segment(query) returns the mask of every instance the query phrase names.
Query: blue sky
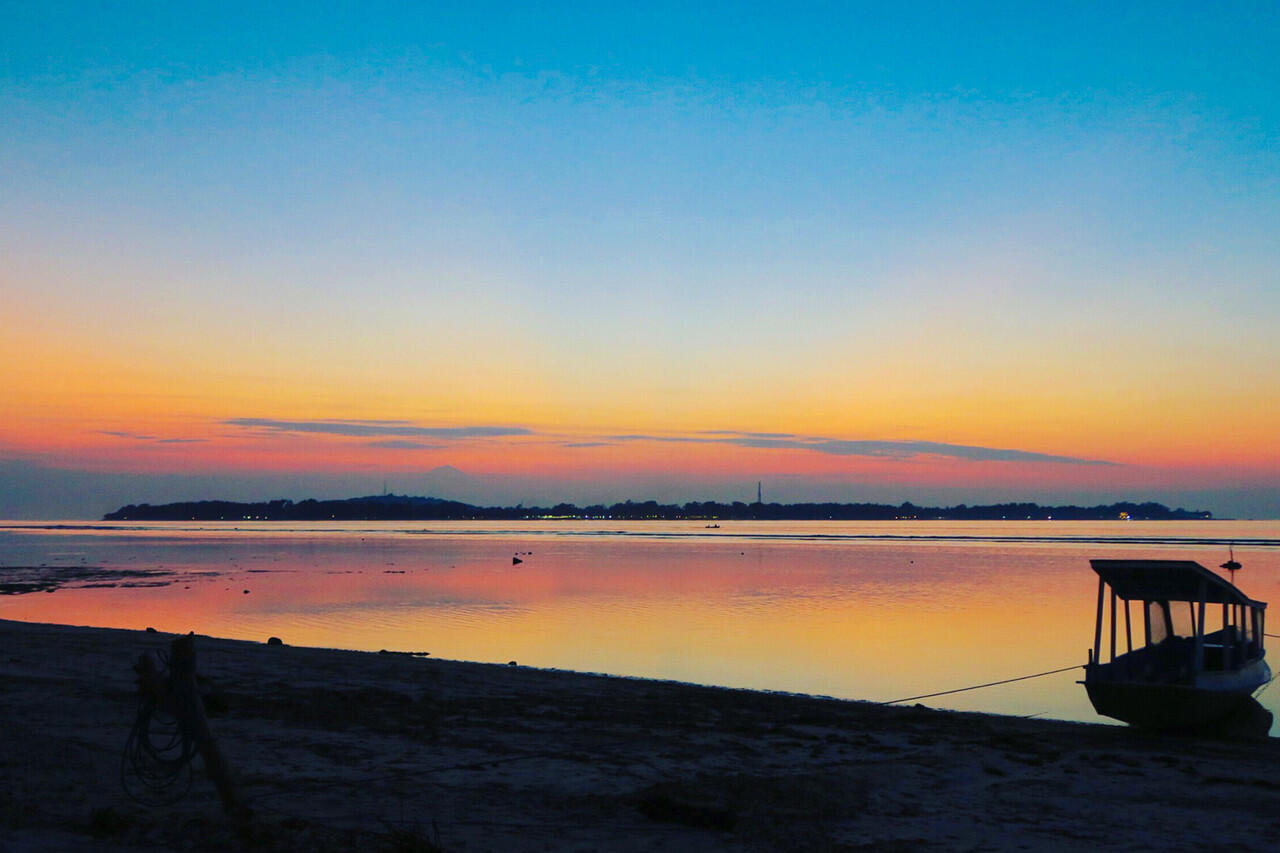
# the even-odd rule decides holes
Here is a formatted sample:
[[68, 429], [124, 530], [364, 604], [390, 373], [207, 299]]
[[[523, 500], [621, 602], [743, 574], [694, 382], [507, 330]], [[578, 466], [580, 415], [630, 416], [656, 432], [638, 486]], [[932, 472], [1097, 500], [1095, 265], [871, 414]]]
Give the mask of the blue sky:
[[[1280, 8], [1273, 4], [537, 4], [143, 4], [5, 3], [0, 34], [1, 288], [24, 335], [76, 343], [62, 355], [34, 356], [26, 339], [9, 345], [33, 366], [7, 383], [0, 458], [22, 463], [6, 470], [204, 476], [246, 463], [214, 433], [229, 421], [402, 421], [427, 432], [477, 428], [572, 435], [583, 450], [609, 435], [692, 436], [707, 430], [804, 434], [832, 441], [972, 447], [1047, 457], [1102, 459], [1154, 473], [1121, 481], [1028, 480], [1012, 498], [1092, 493], [1131, 497], [1144, 488], [1202, 493], [1216, 482], [1259, 512], [1280, 512], [1257, 497], [1280, 467], [1266, 436], [1277, 426], [1280, 290]], [[592, 462], [547, 459], [526, 476], [599, 487], [626, 469], [646, 483], [693, 467], [703, 487], [740, 460], [662, 457], [656, 444]], [[506, 463], [495, 443], [469, 456], [444, 446], [421, 466], [455, 465], [488, 477], [519, 473], [518, 444]], [[184, 457], [126, 456], [97, 440], [114, 434], [186, 438]], [[344, 456], [297, 458], [288, 476], [342, 477], [385, 464]], [[840, 469], [849, 492], [893, 487], [890, 474]], [[1018, 489], [1018, 478], [973, 471], [971, 489]], [[964, 489], [963, 473], [939, 471], [934, 487]], [[797, 462], [776, 475], [815, 477], [813, 464]], [[904, 499], [922, 485], [914, 468], [900, 481]]]

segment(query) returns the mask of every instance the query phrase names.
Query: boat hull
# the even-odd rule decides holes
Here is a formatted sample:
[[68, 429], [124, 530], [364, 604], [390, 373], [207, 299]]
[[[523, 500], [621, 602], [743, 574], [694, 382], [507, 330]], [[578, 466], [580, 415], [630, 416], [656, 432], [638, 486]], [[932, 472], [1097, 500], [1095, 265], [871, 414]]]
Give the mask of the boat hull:
[[1098, 713], [1143, 728], [1167, 730], [1204, 728], [1233, 715], [1249, 703], [1253, 693], [1270, 679], [1270, 670], [1265, 662], [1256, 661], [1251, 666], [1231, 674], [1230, 683], [1220, 678], [1210, 685], [1192, 685], [1094, 679], [1086, 678], [1085, 685], [1091, 702]]
[[1201, 727], [1232, 714], [1250, 698], [1250, 694], [1207, 692], [1187, 687], [1125, 683], [1098, 683], [1085, 685], [1091, 702], [1098, 713], [1139, 727], [1165, 730]]

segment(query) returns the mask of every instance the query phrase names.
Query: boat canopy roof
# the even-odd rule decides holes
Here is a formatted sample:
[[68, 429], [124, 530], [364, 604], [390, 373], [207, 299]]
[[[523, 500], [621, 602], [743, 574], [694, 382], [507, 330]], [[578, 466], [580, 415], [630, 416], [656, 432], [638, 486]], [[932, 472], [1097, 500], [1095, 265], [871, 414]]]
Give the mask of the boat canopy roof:
[[1250, 599], [1231, 583], [1194, 561], [1176, 560], [1133, 560], [1091, 559], [1091, 566], [1119, 597], [1126, 600], [1200, 601], [1203, 593], [1206, 603], [1238, 604], [1265, 610], [1266, 603]]

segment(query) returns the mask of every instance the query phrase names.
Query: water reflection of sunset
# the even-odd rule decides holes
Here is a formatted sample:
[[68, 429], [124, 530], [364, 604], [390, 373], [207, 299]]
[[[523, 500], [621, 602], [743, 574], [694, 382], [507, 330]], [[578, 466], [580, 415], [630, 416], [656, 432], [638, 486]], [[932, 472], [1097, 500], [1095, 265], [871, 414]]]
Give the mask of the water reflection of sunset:
[[[475, 534], [476, 525], [432, 535], [407, 535], [387, 529], [278, 532], [217, 529], [8, 535], [3, 541], [7, 565], [44, 550], [48, 562], [173, 570], [174, 583], [156, 587], [67, 589], [0, 599], [0, 616], [18, 619], [211, 634], [263, 641], [274, 634], [295, 645], [426, 651], [441, 657], [585, 670], [870, 699], [892, 699], [1081, 663], [1089, 639], [1096, 586], [1086, 557], [1137, 548], [1153, 556], [1174, 555], [1216, 565], [1216, 547], [1027, 541], [753, 539], [729, 535], [671, 539], [613, 535]], [[938, 705], [1092, 719], [1086, 699], [1069, 672], [1046, 680], [935, 700]], [[1247, 556], [1243, 585], [1255, 597], [1274, 600], [1280, 591], [1280, 553], [1260, 549]], [[1034, 526], [933, 526], [924, 529], [951, 535], [1036, 532]], [[1054, 535], [1096, 535], [1088, 525], [1048, 525]], [[858, 527], [814, 524], [798, 533], [825, 535]], [[688, 533], [691, 525], [669, 524], [648, 530]], [[780, 528], [743, 526], [745, 534]], [[1177, 530], [1155, 527], [1166, 538]]]

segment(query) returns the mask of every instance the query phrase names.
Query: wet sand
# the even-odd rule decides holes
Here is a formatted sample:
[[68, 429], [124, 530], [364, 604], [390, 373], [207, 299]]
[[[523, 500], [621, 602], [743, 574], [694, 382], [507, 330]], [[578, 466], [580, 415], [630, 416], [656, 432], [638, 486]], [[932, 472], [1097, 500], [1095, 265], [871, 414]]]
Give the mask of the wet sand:
[[214, 731], [253, 816], [245, 822], [224, 818], [213, 785], [198, 771], [189, 795], [175, 804], [149, 808], [130, 799], [121, 788], [121, 752], [137, 711], [133, 662], [141, 651], [167, 649], [172, 635], [0, 621], [0, 851], [73, 850], [583, 850], [1041, 850], [1267, 848], [1280, 830], [1280, 748], [1275, 740], [1229, 741], [1148, 735], [1120, 727], [960, 713], [416, 657], [261, 644], [197, 637], [198, 665]]

